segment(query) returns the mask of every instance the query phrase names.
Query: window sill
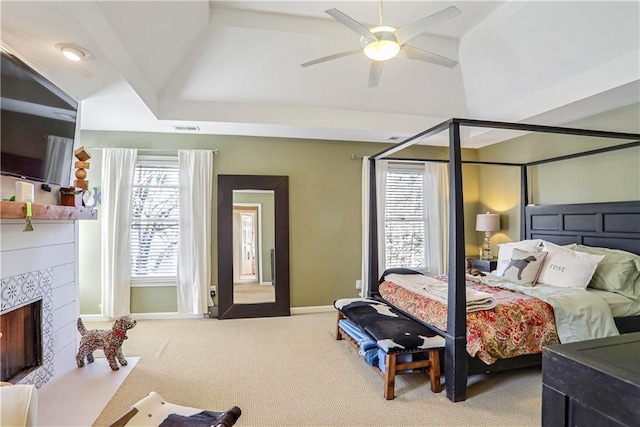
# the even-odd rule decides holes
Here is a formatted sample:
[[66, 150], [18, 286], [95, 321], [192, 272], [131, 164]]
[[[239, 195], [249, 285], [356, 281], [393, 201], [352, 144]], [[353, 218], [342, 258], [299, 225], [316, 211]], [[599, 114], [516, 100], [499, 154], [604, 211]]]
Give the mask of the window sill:
[[156, 279], [130, 279], [130, 287], [177, 287], [177, 278], [171, 278], [163, 279], [160, 278]]

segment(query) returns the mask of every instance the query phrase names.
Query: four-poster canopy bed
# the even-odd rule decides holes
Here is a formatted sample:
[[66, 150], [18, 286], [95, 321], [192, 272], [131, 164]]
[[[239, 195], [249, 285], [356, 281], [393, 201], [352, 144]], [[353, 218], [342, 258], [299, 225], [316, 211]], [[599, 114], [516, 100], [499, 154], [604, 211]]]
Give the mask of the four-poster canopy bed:
[[[520, 239], [540, 239], [560, 245], [574, 243], [622, 250], [640, 255], [640, 201], [539, 206], [529, 206], [529, 168], [543, 164], [640, 146], [640, 134], [579, 129], [454, 118], [433, 127], [370, 157], [369, 210], [368, 286], [366, 296], [380, 298], [379, 285], [378, 248], [376, 185], [376, 162], [380, 160], [427, 161], [440, 161], [444, 160], [395, 158], [390, 156], [409, 146], [448, 131], [449, 149], [449, 240], [448, 283], [452, 285], [447, 287], [446, 328], [439, 328], [425, 322], [408, 310], [396, 307], [414, 319], [430, 327], [445, 338], [444, 365], [447, 397], [453, 401], [465, 400], [468, 374], [497, 371], [541, 364], [541, 354], [528, 354], [510, 358], [500, 359], [489, 365], [475, 357], [470, 357], [467, 351], [467, 323], [464, 220], [462, 174], [462, 163], [509, 166], [520, 168]], [[461, 128], [479, 128], [517, 131], [521, 134], [528, 133], [540, 133], [605, 139], [621, 143], [615, 145], [597, 146], [587, 151], [527, 162], [505, 162], [463, 161], [461, 147]], [[614, 319], [620, 332], [640, 331], [640, 314]]]

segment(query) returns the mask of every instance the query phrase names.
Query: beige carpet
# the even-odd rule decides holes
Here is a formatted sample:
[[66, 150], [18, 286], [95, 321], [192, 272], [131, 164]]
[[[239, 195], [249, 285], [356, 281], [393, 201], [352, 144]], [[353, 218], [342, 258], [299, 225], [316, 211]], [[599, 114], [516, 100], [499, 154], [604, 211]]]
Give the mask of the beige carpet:
[[110, 424], [150, 391], [155, 391], [172, 403], [218, 411], [237, 404], [243, 412], [237, 426], [519, 426], [540, 424], [541, 390], [540, 369], [530, 369], [474, 378], [466, 402], [453, 403], [446, 399], [445, 393], [432, 394], [425, 377], [417, 374], [401, 376], [396, 380], [396, 400], [386, 401], [383, 397], [382, 380], [346, 342], [334, 340], [335, 313], [320, 313], [277, 318], [226, 320], [205, 319], [191, 320], [140, 320], [123, 348], [126, 355], [139, 356], [140, 360], [94, 424], [100, 426]]

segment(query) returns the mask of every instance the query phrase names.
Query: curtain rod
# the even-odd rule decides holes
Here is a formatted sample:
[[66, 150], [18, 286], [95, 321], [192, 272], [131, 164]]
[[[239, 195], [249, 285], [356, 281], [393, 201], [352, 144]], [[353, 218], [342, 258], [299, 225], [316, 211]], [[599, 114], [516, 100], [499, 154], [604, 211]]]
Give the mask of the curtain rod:
[[[180, 150], [176, 149], [135, 149], [139, 152], [152, 152], [159, 153], [163, 152], [168, 153], [176, 153]], [[91, 150], [103, 150], [107, 148], [112, 148], [110, 147], [88, 147], [88, 146], [84, 149]], [[207, 150], [208, 149], [196, 149], [196, 151], [211, 151], [215, 154], [216, 154], [220, 153], [218, 149]], [[120, 148], [122, 147], [118, 147], [116, 148]], [[127, 148], [129, 147], [125, 147], [123, 148]]]

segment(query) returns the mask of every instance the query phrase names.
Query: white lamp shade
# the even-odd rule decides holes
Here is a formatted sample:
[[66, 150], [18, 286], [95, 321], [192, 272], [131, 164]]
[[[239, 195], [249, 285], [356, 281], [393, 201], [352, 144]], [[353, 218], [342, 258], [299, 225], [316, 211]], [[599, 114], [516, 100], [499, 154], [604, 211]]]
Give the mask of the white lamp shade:
[[493, 214], [487, 213], [485, 214], [478, 214], [476, 220], [476, 231], [498, 231], [500, 228], [500, 219], [499, 214]]

